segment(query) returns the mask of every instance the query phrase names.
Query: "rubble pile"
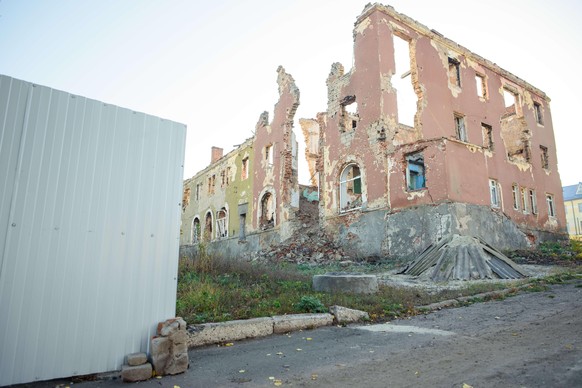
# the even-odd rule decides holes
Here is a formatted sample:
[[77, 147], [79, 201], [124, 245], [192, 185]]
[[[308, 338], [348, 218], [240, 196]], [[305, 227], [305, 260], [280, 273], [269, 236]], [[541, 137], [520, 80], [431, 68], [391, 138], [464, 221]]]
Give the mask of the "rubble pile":
[[296, 215], [298, 230], [292, 237], [279, 244], [252, 254], [250, 258], [252, 261], [265, 262], [287, 262], [299, 264], [323, 264], [333, 262], [338, 262], [341, 264], [349, 264], [352, 262], [349, 256], [323, 232], [319, 226], [318, 217], [318, 201], [309, 201], [305, 198], [301, 196], [299, 210]]

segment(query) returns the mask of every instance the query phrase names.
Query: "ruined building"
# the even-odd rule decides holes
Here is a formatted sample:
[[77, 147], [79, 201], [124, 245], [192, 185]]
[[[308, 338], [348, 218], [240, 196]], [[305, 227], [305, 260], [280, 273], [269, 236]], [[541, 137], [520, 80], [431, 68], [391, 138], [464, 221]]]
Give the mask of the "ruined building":
[[[327, 110], [313, 119], [300, 119], [307, 146], [306, 152], [312, 183], [319, 190], [319, 223], [328, 236], [354, 256], [407, 257], [420, 252], [432, 243], [453, 233], [477, 237], [500, 249], [521, 248], [564, 236], [565, 215], [548, 97], [540, 90], [496, 65], [388, 6], [373, 4], [366, 7], [354, 25], [354, 66], [348, 73], [340, 63], [333, 64], [327, 81], [328, 93]], [[289, 237], [300, 227], [294, 220], [302, 194], [297, 183], [297, 147], [292, 130], [293, 117], [299, 102], [299, 92], [291, 76], [278, 68], [279, 99], [272, 122], [262, 114], [253, 137], [225, 156], [218, 149], [214, 149], [212, 164], [185, 182], [182, 244], [221, 240], [220, 251], [233, 254], [264, 248]]]

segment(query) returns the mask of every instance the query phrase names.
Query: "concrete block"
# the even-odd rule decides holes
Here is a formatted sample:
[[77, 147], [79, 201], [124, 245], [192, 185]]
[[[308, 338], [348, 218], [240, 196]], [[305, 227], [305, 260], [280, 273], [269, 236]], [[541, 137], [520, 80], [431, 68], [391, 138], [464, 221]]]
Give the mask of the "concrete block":
[[146, 353], [141, 352], [139, 353], [134, 353], [127, 355], [127, 364], [130, 366], [136, 366], [144, 364], [147, 362], [147, 357]]
[[147, 380], [152, 377], [152, 366], [149, 362], [144, 364], [135, 366], [125, 365], [122, 366], [121, 376], [123, 381], [128, 382], [134, 382]]
[[351, 273], [337, 272], [335, 273], [327, 273], [323, 275], [315, 275], [312, 282], [314, 291], [334, 293], [344, 292], [351, 293], [361, 293], [368, 294], [378, 292], [378, 281], [376, 276], [372, 275], [356, 273]]
[[157, 331], [158, 335], [165, 337], [170, 335], [175, 332], [179, 330], [186, 330], [186, 322], [180, 317], [175, 317], [177, 318], [172, 318], [158, 324]]
[[361, 320], [368, 320], [369, 316], [367, 312], [359, 310], [351, 309], [344, 307], [335, 305], [330, 307], [330, 312], [334, 317], [336, 323], [350, 323], [357, 322]]
[[165, 368], [164, 373], [166, 375], [173, 375], [185, 372], [188, 367], [189, 361], [188, 352], [182, 353], [176, 353], [169, 361]]
[[273, 333], [284, 333], [306, 329], [311, 329], [322, 326], [327, 326], [333, 324], [333, 317], [331, 314], [324, 313], [320, 314], [299, 314], [275, 316], [273, 318]]
[[249, 338], [261, 337], [273, 334], [273, 319], [269, 317], [264, 318], [256, 318], [245, 320], [237, 320], [220, 323], [209, 323], [198, 325], [193, 325], [189, 327], [188, 348], [223, 342], [229, 342]]

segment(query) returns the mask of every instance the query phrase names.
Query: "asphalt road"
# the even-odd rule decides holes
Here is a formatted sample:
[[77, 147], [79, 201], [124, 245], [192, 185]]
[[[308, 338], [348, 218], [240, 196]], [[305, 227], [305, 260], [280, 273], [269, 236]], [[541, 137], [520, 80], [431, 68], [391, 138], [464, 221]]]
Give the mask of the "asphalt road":
[[[190, 351], [190, 368], [185, 374], [137, 383], [141, 387], [259, 387], [276, 386], [315, 387], [462, 387], [466, 384], [473, 387], [582, 387], [582, 279], [567, 285], [553, 286], [549, 291], [523, 294], [500, 301], [474, 304], [468, 307], [447, 309], [410, 319], [394, 321], [389, 324], [364, 327], [329, 327], [239, 342], [229, 346], [211, 346]], [[131, 386], [118, 380], [106, 380], [76, 383], [70, 388], [121, 387]], [[36, 388], [53, 387], [59, 384], [70, 384], [65, 380], [23, 385]]]

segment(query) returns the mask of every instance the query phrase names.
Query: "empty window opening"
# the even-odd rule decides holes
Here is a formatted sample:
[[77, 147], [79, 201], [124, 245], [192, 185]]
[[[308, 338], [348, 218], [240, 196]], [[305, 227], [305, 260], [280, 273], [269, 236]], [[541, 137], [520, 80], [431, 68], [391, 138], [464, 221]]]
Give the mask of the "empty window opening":
[[417, 102], [418, 98], [415, 92], [412, 78], [411, 59], [411, 52], [409, 40], [403, 38], [397, 35], [393, 35], [395, 70], [394, 76], [391, 79], [392, 86], [396, 90], [398, 123], [413, 127], [415, 115], [417, 111]]
[[485, 76], [484, 76], [480, 74], [476, 74], [475, 77], [477, 91], [477, 95], [482, 98], [487, 98], [487, 92], [486, 81]]
[[212, 214], [209, 210], [206, 215], [205, 220], [204, 235], [203, 237], [205, 242], [210, 242], [212, 239], [213, 228], [212, 223], [213, 225], [212, 218]]
[[259, 223], [262, 230], [272, 228], [275, 226], [275, 216], [274, 197], [270, 192], [266, 192], [263, 196], [261, 200], [261, 205]]
[[214, 175], [208, 177], [208, 194], [214, 194], [215, 190], [216, 176]]
[[537, 124], [542, 125], [544, 124], [543, 120], [543, 116], [541, 104], [534, 102], [534, 113]]
[[537, 206], [537, 202], [535, 190], [531, 189], [528, 190], [529, 197], [529, 201], [531, 206], [531, 210], [532, 214], [537, 214], [538, 212]]
[[512, 187], [512, 192], [513, 206], [514, 210], [520, 211], [520, 190], [518, 185], [516, 184], [515, 183]]
[[244, 241], [246, 238], [246, 213], [244, 213], [239, 215], [239, 240]]
[[221, 187], [225, 187], [226, 183], [226, 172], [223, 170], [222, 169], [220, 176], [221, 174]]
[[200, 195], [202, 188], [201, 190], [202, 184], [200, 183], [199, 182], [196, 186], [195, 196], [196, 200], [198, 200], [200, 199]]
[[549, 194], [546, 194], [546, 200], [548, 208], [548, 215], [551, 217], [555, 217], [556, 213], [555, 212], [554, 199], [553, 195]]
[[458, 86], [456, 87], [461, 87], [461, 82], [460, 63], [457, 59], [449, 57], [448, 60], [448, 64], [449, 82], [453, 85]]
[[242, 160], [241, 176], [241, 180], [243, 180], [247, 179], [248, 175], [249, 160], [248, 157], [247, 157]]
[[184, 212], [190, 202], [190, 198], [191, 190], [190, 188], [186, 188], [183, 193], [182, 207], [182, 211]]
[[529, 213], [528, 198], [528, 194], [526, 189], [522, 187], [521, 191], [522, 209], [524, 214], [528, 214]]
[[549, 163], [548, 152], [548, 148], [540, 145], [541, 161], [541, 165], [543, 169], [549, 169]]
[[362, 195], [362, 179], [360, 169], [357, 164], [349, 164], [343, 171], [340, 177], [340, 212], [345, 212], [347, 211], [361, 208], [363, 202]]
[[483, 147], [492, 151], [494, 150], [493, 134], [491, 126], [484, 123], [481, 124], [482, 127], [483, 139]]
[[468, 142], [467, 131], [466, 132], [465, 120], [464, 116], [455, 114], [454, 118], [456, 135], [457, 139], [458, 139], [464, 142]]
[[340, 124], [340, 131], [356, 130], [359, 120], [358, 105], [356, 101], [356, 97], [351, 95], [343, 98], [340, 104], [341, 111]]
[[196, 244], [200, 242], [200, 239], [201, 227], [199, 218], [195, 217], [193, 221], [192, 226], [192, 244]]
[[227, 167], [226, 172], [226, 185], [228, 186], [230, 183], [230, 177], [231, 171], [231, 167]]
[[500, 207], [500, 190], [499, 185], [497, 181], [493, 179], [490, 179], [489, 182], [490, 195], [490, 199], [492, 207], [496, 207], [496, 208]]
[[228, 237], [228, 231], [227, 212], [226, 208], [222, 207], [221, 210], [217, 212], [217, 218], [216, 222], [217, 226], [217, 238], [224, 238]]
[[406, 172], [406, 177], [407, 187], [409, 191], [419, 190], [426, 187], [425, 168], [423, 154], [420, 152], [412, 154], [406, 156], [407, 167]]
[[516, 93], [510, 90], [504, 88], [503, 91], [504, 102], [505, 110], [505, 115], [517, 114], [517, 109], [518, 97]]
[[267, 166], [271, 167], [273, 164], [273, 160], [274, 158], [273, 153], [274, 155], [273, 149], [273, 145], [271, 144], [272, 145], [267, 145], [265, 148], [265, 160], [267, 164]]

